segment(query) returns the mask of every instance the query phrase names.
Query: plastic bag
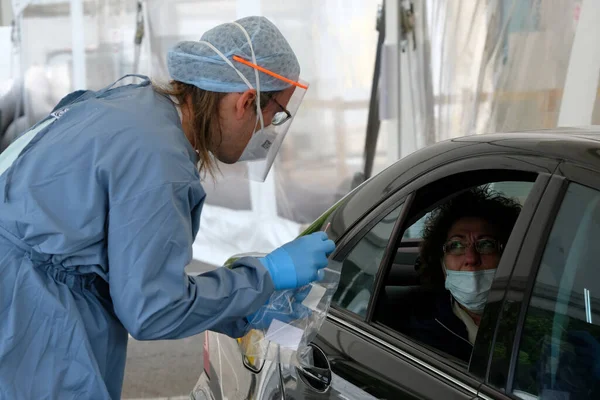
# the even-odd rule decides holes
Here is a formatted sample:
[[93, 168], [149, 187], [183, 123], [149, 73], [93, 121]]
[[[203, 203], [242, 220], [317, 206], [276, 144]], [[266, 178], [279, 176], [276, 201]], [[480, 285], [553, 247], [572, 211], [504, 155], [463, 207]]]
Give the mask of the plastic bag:
[[[333, 296], [338, 286], [342, 266], [340, 262], [330, 260], [328, 266], [322, 270], [323, 278], [299, 289], [276, 291], [272, 294], [268, 302], [257, 311], [253, 320], [248, 321], [253, 328], [242, 338], [238, 342], [243, 355], [249, 359], [280, 361], [302, 358], [309, 354], [308, 344], [315, 338], [325, 319]], [[257, 254], [246, 254], [242, 256], [262, 256]]]

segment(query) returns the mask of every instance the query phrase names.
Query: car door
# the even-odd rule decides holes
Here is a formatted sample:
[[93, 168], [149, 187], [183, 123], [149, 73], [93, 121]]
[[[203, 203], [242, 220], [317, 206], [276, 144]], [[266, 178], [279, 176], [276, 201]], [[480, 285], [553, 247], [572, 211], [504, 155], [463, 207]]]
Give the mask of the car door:
[[[537, 157], [507, 155], [503, 156], [476, 156], [443, 165], [410, 182], [388, 197], [339, 240], [334, 259], [343, 263], [340, 285], [334, 297], [328, 317], [312, 344], [315, 366], [308, 370], [297, 365], [282, 366], [282, 381], [286, 398], [379, 398], [400, 399], [424, 398], [465, 399], [476, 398], [488, 362], [493, 330], [499, 311], [497, 307], [486, 307], [471, 362], [462, 365], [449, 357], [424, 346], [417, 339], [404, 336], [390, 328], [376, 317], [388, 283], [402, 280], [409, 287], [417, 258], [419, 241], [410, 231], [437, 203], [469, 187], [499, 181], [531, 182], [523, 210], [507, 246], [499, 270], [511, 270], [522, 239], [533, 213], [558, 162]], [[500, 274], [495, 280], [488, 302], [495, 304], [504, 297], [506, 277]]]
[[552, 177], [523, 242], [524, 251], [520, 253], [510, 282], [496, 331], [492, 354], [485, 382], [479, 395], [484, 398], [541, 399], [564, 399], [575, 400], [600, 398], [600, 247], [597, 242], [600, 237], [600, 175], [598, 170], [566, 162], [561, 164], [556, 175]]

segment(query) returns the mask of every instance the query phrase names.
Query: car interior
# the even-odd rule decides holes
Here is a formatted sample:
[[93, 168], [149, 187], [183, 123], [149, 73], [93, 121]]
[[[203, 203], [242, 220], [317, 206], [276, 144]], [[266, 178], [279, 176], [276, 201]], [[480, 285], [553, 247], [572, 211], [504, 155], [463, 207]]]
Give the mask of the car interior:
[[[386, 275], [375, 306], [373, 320], [378, 323], [387, 326], [398, 326], [397, 321], [408, 318], [408, 314], [419, 313], [419, 305], [426, 303], [427, 298], [445, 291], [444, 284], [434, 285], [422, 282], [417, 270], [420, 262], [419, 249], [421, 242], [421, 230], [429, 214], [438, 207], [460, 193], [474, 186], [489, 185], [495, 190], [504, 194], [509, 197], [516, 198], [523, 204], [536, 178], [537, 174], [524, 173], [520, 172], [511, 173], [506, 171], [493, 172], [487, 171], [485, 175], [471, 173], [469, 177], [455, 176], [434, 183], [417, 191], [414, 201], [408, 213], [402, 234], [402, 238], [397, 247], [395, 257]], [[444, 356], [466, 367], [464, 362], [444, 353]]]

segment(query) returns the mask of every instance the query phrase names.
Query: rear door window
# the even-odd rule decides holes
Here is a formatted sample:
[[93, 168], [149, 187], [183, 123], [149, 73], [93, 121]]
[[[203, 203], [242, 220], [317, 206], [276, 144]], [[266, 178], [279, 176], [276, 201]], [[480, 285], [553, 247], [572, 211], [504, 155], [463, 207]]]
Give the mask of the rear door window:
[[571, 182], [555, 220], [541, 260], [521, 335], [513, 385], [513, 394], [524, 399], [538, 398], [561, 399], [596, 399], [600, 397], [600, 191]]

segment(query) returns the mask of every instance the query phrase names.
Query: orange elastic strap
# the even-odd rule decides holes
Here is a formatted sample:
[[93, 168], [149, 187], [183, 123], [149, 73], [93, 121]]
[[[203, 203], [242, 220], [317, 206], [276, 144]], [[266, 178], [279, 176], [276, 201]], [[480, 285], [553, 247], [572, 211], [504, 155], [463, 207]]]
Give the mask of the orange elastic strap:
[[307, 90], [308, 86], [299, 83], [291, 80], [273, 72], [266, 69], [250, 62], [238, 56], [233, 55], [233, 60], [244, 64], [248, 66], [258, 70], [269, 75], [285, 82], [300, 88]]

